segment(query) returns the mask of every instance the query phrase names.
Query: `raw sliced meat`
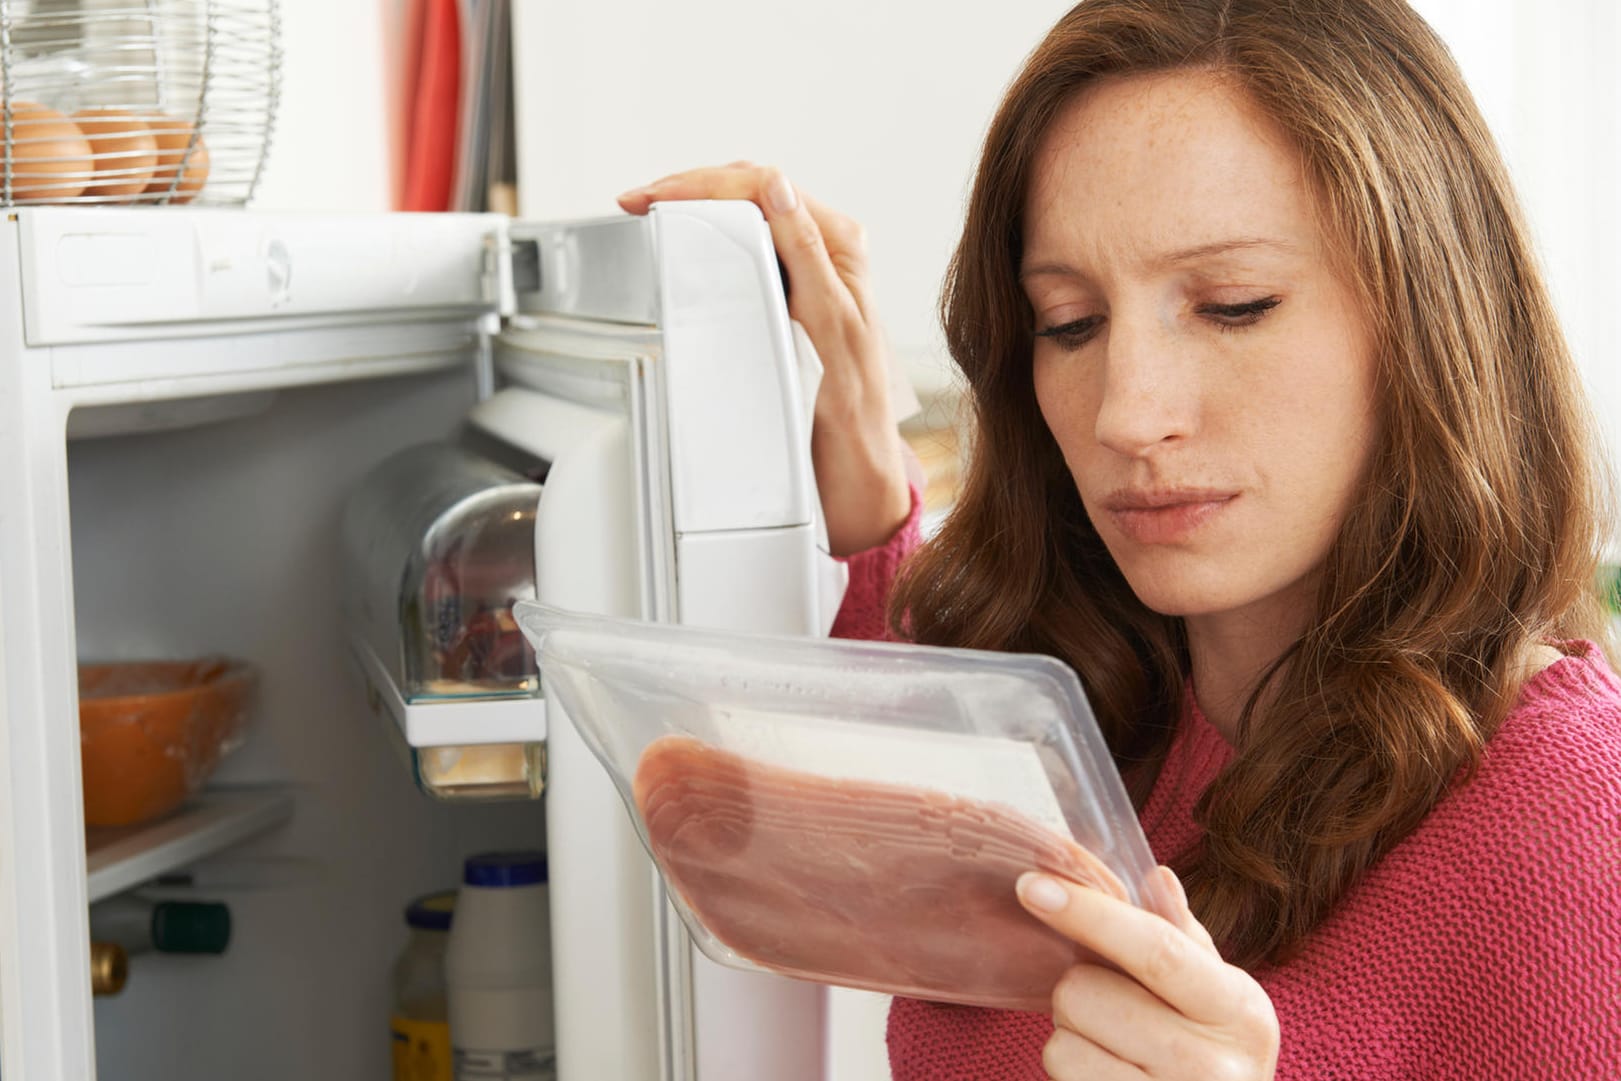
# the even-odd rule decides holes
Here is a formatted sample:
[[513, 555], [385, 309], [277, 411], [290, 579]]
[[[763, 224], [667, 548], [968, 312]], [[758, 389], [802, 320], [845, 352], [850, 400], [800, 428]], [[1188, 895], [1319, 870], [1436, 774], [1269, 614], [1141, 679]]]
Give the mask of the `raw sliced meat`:
[[654, 856], [668, 884], [713, 937], [747, 960], [784, 975], [946, 1002], [1047, 1012], [1058, 976], [1086, 953], [1023, 911], [1015, 897], [1015, 881], [1023, 871], [1041, 869], [1127, 899], [1121, 881], [1087, 849], [1007, 807], [914, 787], [835, 779], [754, 761], [686, 736], [659, 738], [643, 751], [634, 777], [634, 794]]

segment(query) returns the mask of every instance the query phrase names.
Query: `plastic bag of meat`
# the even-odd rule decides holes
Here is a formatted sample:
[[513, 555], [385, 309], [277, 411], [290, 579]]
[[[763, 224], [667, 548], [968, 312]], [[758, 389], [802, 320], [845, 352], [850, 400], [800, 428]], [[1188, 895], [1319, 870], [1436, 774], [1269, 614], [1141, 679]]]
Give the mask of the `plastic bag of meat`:
[[1058, 976], [1078, 958], [1077, 947], [1023, 911], [1013, 885], [1024, 870], [1044, 869], [1142, 904], [1141, 884], [1154, 861], [1075, 674], [1053, 658], [897, 644], [739, 634], [588, 616], [522, 601], [513, 611], [538, 655], [542, 684], [608, 770], [693, 939], [710, 959], [734, 967], [937, 1001], [1045, 1011]]

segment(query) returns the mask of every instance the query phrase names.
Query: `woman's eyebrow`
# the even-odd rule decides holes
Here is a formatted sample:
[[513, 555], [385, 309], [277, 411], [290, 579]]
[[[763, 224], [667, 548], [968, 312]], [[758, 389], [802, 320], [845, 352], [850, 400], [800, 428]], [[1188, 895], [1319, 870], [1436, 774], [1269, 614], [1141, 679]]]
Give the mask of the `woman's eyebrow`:
[[1263, 237], [1241, 237], [1210, 242], [1162, 254], [1148, 260], [1149, 265], [1158, 268], [1174, 266], [1240, 251], [1263, 249], [1285, 254], [1294, 254], [1300, 250], [1298, 245], [1282, 239]]
[[[1218, 240], [1154, 255], [1145, 260], [1145, 266], [1151, 270], [1160, 270], [1236, 252], [1258, 249], [1270, 250], [1284, 254], [1294, 254], [1300, 251], [1299, 245], [1282, 239], [1265, 237], [1239, 237]], [[1039, 260], [1021, 266], [1019, 273], [1020, 282], [1033, 277], [1048, 276], [1084, 277], [1083, 271], [1071, 264], [1054, 260]]]

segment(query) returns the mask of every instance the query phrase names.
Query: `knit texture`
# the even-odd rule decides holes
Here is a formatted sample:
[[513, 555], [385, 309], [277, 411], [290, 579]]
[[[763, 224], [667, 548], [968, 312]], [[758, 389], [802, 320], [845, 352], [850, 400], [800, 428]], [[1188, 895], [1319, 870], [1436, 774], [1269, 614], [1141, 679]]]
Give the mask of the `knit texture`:
[[[1282, 1040], [1276, 1081], [1621, 1081], [1621, 685], [1595, 645], [1566, 643], [1564, 657], [1534, 676], [1488, 746], [1474, 779], [1456, 788], [1360, 882], [1289, 963], [1255, 972], [1277, 1010]], [[895, 999], [887, 1037], [894, 1081], [1041, 1081], [1041, 1051], [1053, 1028], [1046, 1015]], [[1233, 753], [1189, 696], [1177, 734], [1141, 819], [1155, 857], [1165, 863], [1201, 840], [1191, 809]], [[883, 610], [893, 569], [917, 543], [914, 523], [881, 548], [851, 557], [851, 586], [838, 630], [850, 637], [884, 637]]]
[[908, 517], [889, 541], [882, 545], [855, 553], [846, 558], [837, 557], [848, 568], [849, 580], [845, 595], [830, 631], [830, 636], [851, 639], [890, 640], [886, 618], [889, 591], [902, 562], [920, 543], [921, 518], [923, 507], [920, 479], [909, 477], [911, 504]]
[[[1612, 1081], [1621, 1078], [1621, 684], [1592, 643], [1571, 643], [1568, 655], [1533, 678], [1487, 749], [1476, 778], [1454, 791], [1365, 877], [1291, 962], [1254, 973], [1274, 1003], [1282, 1031], [1277, 1081]], [[896, 999], [889, 1022], [889, 1047], [894, 1081], [1034, 1081], [1045, 1078], [1040, 1053], [1053, 1028], [1049, 1017]], [[1200, 840], [1191, 808], [1233, 752], [1190, 701], [1142, 820], [1155, 857], [1164, 862]]]

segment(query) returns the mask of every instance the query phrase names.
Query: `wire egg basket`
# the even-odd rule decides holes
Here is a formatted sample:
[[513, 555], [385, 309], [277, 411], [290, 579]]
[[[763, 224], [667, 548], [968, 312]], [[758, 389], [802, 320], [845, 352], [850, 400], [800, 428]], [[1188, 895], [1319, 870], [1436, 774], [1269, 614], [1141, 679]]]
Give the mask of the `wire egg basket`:
[[0, 0], [0, 207], [52, 204], [239, 206], [254, 196], [268, 151], [278, 102], [281, 60], [278, 0]]

